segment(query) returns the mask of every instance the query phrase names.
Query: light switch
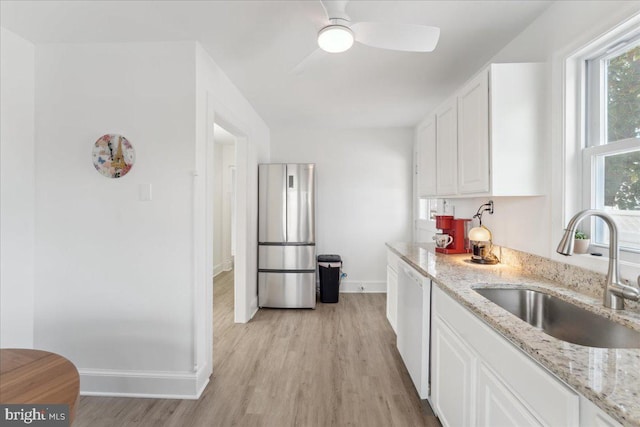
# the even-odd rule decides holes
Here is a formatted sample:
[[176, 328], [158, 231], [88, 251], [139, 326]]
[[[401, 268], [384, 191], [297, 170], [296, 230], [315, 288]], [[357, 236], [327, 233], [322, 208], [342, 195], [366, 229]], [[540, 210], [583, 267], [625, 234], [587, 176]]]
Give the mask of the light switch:
[[139, 184], [139, 200], [142, 201], [151, 201], [152, 199], [152, 184]]

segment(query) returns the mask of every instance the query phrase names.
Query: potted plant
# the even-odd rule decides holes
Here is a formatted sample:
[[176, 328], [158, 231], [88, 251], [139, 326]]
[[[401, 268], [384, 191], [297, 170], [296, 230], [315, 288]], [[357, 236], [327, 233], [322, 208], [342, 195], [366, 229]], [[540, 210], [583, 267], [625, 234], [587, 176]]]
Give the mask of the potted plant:
[[584, 254], [588, 253], [590, 242], [589, 236], [585, 233], [581, 231], [576, 231], [574, 238], [574, 254]]

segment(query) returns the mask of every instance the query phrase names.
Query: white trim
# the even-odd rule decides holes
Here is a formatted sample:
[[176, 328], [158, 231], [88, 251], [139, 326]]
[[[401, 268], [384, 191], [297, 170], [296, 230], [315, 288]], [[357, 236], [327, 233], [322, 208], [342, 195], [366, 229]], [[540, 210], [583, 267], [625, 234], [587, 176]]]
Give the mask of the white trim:
[[[624, 21], [608, 22], [605, 18], [596, 26], [590, 34], [584, 34], [569, 46], [553, 56], [552, 71], [552, 93], [562, 93], [561, 103], [553, 103], [551, 109], [553, 124], [552, 144], [560, 150], [552, 152], [552, 170], [561, 170], [560, 175], [555, 175], [551, 186], [562, 190], [552, 197], [551, 259], [560, 262], [583, 267], [603, 273], [607, 272], [608, 258], [594, 259], [596, 257], [565, 257], [556, 253], [555, 244], [560, 241], [564, 229], [570, 217], [583, 208], [582, 171], [583, 162], [581, 153], [585, 143], [585, 134], [582, 128], [585, 118], [584, 99], [585, 95], [582, 83], [585, 77], [583, 62], [592, 53], [623, 34], [632, 31], [640, 22], [640, 13], [636, 13]], [[633, 277], [640, 272], [640, 266], [621, 262], [621, 277], [626, 278]]]
[[206, 364], [196, 372], [133, 371], [96, 369], [79, 369], [81, 387], [80, 394], [84, 396], [111, 396], [151, 398], [190, 399], [198, 400], [209, 381], [209, 368]]
[[213, 277], [215, 277], [226, 270], [223, 268], [222, 264], [218, 264], [213, 267]]
[[253, 311], [252, 311], [250, 315], [249, 320], [253, 318], [258, 311], [259, 310], [257, 296], [255, 299], [255, 304], [251, 305], [255, 307]]
[[386, 293], [387, 290], [386, 281], [355, 281], [352, 280], [348, 281], [341, 281], [340, 288], [340, 293]]
[[[206, 95], [205, 137], [205, 152], [204, 165], [206, 178], [205, 182], [204, 195], [205, 202], [204, 207], [205, 210], [201, 232], [205, 235], [203, 251], [204, 252], [202, 262], [205, 263], [206, 268], [210, 266], [214, 258], [214, 243], [216, 230], [214, 228], [214, 195], [213, 190], [215, 181], [214, 170], [215, 161], [214, 157], [215, 153], [215, 141], [213, 127], [215, 123], [215, 119], [214, 98], [212, 93], [207, 90]], [[203, 338], [205, 346], [205, 361], [212, 374], [213, 360], [213, 287], [212, 286], [215, 268], [211, 271], [206, 271], [205, 275], [207, 280], [203, 283], [205, 289], [204, 298], [204, 307], [198, 306], [199, 310], [204, 310], [204, 336]]]
[[207, 364], [196, 373], [196, 399], [199, 399], [202, 394], [209, 383], [210, 378], [213, 374], [212, 364]]
[[233, 261], [234, 260], [230, 259], [222, 262], [223, 263], [218, 264], [213, 267], [213, 272], [212, 277], [215, 277], [224, 272], [227, 272], [233, 270]]
[[[248, 173], [249, 153], [248, 138], [244, 136], [237, 136], [236, 143], [236, 198], [235, 202], [236, 222], [236, 253], [234, 275], [234, 302], [235, 300], [234, 319], [234, 323], [245, 323], [249, 321], [251, 317], [247, 315], [252, 306], [247, 306], [247, 278], [249, 274], [254, 274], [254, 272], [249, 272], [247, 255], [248, 251], [247, 236], [249, 221], [249, 216], [247, 203], [248, 199]], [[230, 129], [236, 129], [232, 125]], [[230, 126], [225, 126], [228, 130]]]

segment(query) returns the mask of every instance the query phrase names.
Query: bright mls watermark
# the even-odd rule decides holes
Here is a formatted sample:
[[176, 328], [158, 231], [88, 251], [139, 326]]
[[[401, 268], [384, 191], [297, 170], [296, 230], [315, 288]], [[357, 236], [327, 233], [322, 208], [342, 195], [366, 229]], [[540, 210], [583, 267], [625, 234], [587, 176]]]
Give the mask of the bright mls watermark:
[[45, 427], [70, 427], [69, 414], [69, 406], [56, 404], [49, 405], [43, 404], [0, 404], [0, 427], [26, 426]]

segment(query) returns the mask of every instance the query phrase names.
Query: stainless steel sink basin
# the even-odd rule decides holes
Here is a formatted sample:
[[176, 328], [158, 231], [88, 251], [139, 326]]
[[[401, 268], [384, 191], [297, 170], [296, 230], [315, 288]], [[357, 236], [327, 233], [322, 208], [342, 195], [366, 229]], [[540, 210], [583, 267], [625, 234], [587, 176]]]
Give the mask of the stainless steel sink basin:
[[548, 294], [528, 289], [498, 288], [476, 288], [475, 291], [496, 304], [549, 335], [564, 341], [585, 346], [605, 348], [640, 348], [640, 332], [624, 326]]

